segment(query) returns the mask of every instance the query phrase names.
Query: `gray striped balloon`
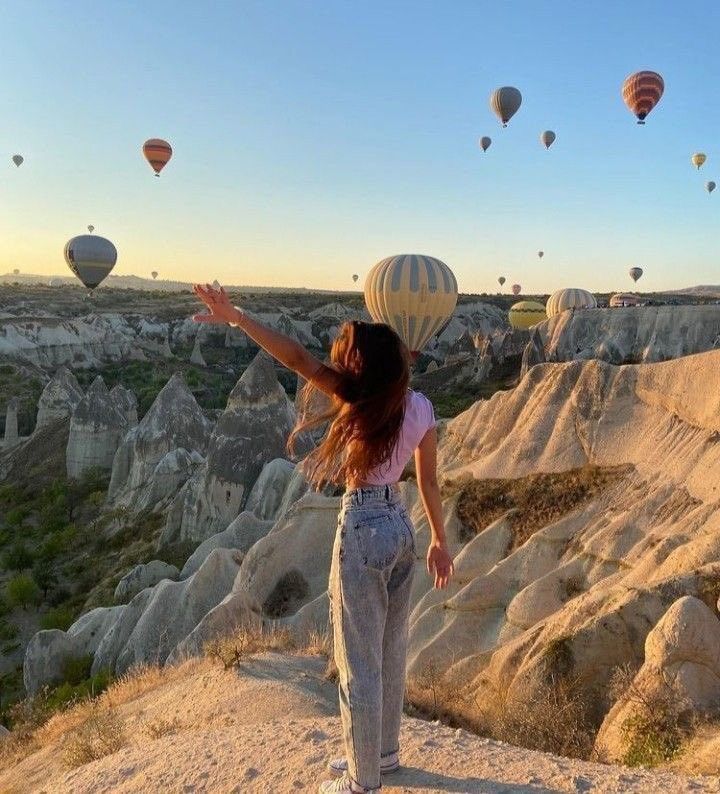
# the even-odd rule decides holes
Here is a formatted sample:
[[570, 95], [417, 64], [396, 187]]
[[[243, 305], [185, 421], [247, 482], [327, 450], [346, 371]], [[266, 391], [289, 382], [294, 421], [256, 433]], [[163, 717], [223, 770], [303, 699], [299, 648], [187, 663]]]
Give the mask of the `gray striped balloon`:
[[458, 288], [455, 276], [447, 265], [434, 257], [414, 254], [402, 254], [386, 258], [379, 262], [369, 272], [365, 282], [364, 295], [367, 308], [374, 321], [386, 323], [395, 329], [412, 353], [418, 353], [431, 337], [439, 331], [451, 315], [457, 303]]
[[569, 288], [559, 290], [553, 293], [548, 300], [546, 306], [546, 311], [548, 318], [560, 313], [568, 309], [579, 309], [594, 308], [598, 305], [595, 298], [589, 291], [578, 288]]

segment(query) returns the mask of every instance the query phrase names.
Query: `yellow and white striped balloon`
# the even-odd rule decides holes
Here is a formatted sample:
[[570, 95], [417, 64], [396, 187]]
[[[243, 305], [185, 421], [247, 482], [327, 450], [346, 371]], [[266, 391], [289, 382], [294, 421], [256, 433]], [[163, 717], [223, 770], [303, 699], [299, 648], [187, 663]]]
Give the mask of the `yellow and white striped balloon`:
[[367, 308], [374, 321], [386, 323], [395, 329], [412, 353], [418, 353], [431, 337], [439, 331], [451, 315], [457, 303], [458, 288], [455, 276], [447, 265], [434, 257], [414, 254], [401, 254], [384, 259], [375, 265], [367, 275], [364, 288], [364, 295]]
[[586, 290], [578, 288], [568, 288], [559, 290], [553, 293], [548, 300], [545, 308], [548, 318], [560, 313], [568, 309], [577, 309], [594, 308], [598, 305], [594, 296]]

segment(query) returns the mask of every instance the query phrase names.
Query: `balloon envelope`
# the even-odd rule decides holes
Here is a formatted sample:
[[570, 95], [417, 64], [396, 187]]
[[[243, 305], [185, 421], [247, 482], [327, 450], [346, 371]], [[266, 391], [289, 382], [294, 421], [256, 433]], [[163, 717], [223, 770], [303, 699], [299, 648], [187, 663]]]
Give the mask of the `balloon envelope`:
[[156, 176], [159, 176], [160, 172], [172, 157], [172, 149], [169, 143], [161, 139], [152, 138], [146, 141], [143, 145], [142, 149], [144, 156], [155, 172]]
[[353, 274], [352, 278], [353, 280], [353, 282], [357, 282], [359, 278], [358, 274]]
[[698, 170], [705, 162], [707, 158], [705, 154], [700, 152], [692, 154], [691, 161], [693, 165], [695, 165]]
[[19, 167], [24, 161], [24, 159], [22, 155], [17, 154], [12, 157], [12, 160], [17, 167]]
[[16, 268], [16, 269], [13, 270], [13, 274], [18, 275], [20, 274], [20, 270]]
[[457, 303], [458, 289], [455, 276], [447, 265], [434, 257], [411, 254], [401, 254], [384, 259], [375, 265], [367, 275], [364, 287], [365, 302], [372, 319], [392, 326], [413, 354], [419, 352], [431, 337], [440, 330], [451, 315]]
[[634, 282], [637, 282], [639, 278], [643, 275], [643, 269], [639, 267], [632, 267], [629, 271], [630, 276]]
[[539, 252], [538, 250], [538, 257], [541, 258], [544, 256], [544, 251], [540, 250]]
[[94, 231], [95, 227], [92, 225], [88, 225], [87, 228], [90, 233], [91, 233]]
[[548, 300], [546, 306], [546, 310], [548, 318], [560, 313], [568, 309], [575, 309], [594, 308], [598, 305], [594, 296], [586, 290], [577, 288], [560, 289], [552, 294]]
[[712, 193], [716, 186], [716, 183], [713, 181], [710, 181], [706, 182], [705, 187], [708, 193]]
[[152, 278], [155, 279], [157, 278], [158, 274], [158, 272], [156, 271], [152, 271], [151, 274]]
[[103, 237], [92, 235], [80, 235], [68, 241], [65, 246], [64, 253], [67, 264], [84, 285], [90, 289], [94, 289], [103, 281], [113, 268], [117, 260], [117, 251], [113, 243]]
[[556, 138], [556, 136], [554, 132], [550, 130], [546, 130], [541, 134], [540, 138], [541, 142], [547, 150], [552, 145]]
[[631, 293], [619, 293], [611, 296], [609, 303], [609, 307], [616, 307], [635, 306], [640, 303], [640, 298], [638, 295]]
[[512, 306], [508, 313], [509, 320], [512, 327], [516, 329], [527, 329], [547, 319], [545, 307], [541, 303], [534, 301], [520, 301]]
[[502, 276], [498, 278], [498, 283], [502, 286], [506, 282], [506, 278], [503, 276]]
[[490, 107], [503, 124], [505, 128], [508, 122], [520, 107], [522, 100], [521, 93], [516, 87], [506, 86], [497, 89], [493, 91], [490, 97]]
[[646, 117], [658, 103], [664, 92], [664, 82], [661, 75], [653, 71], [639, 71], [628, 76], [625, 80], [622, 87], [622, 94], [624, 102], [629, 109], [638, 119], [638, 124], [644, 124]]
[[514, 295], [519, 295], [521, 292], [521, 285], [517, 284], [513, 284], [511, 288]]
[[491, 138], [487, 136], [480, 137], [479, 144], [480, 148], [485, 152], [490, 146], [492, 142]]

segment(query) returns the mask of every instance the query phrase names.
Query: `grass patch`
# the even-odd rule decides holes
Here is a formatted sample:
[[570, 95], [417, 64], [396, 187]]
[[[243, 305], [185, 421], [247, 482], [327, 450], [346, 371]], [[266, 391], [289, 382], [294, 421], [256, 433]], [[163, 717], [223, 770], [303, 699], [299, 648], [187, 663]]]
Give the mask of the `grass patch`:
[[79, 767], [117, 752], [127, 743], [127, 739], [124, 722], [114, 710], [103, 710], [96, 707], [91, 712], [85, 721], [73, 731], [69, 735], [65, 740], [63, 753], [64, 761], [69, 768]]
[[446, 482], [443, 489], [445, 497], [460, 492], [457, 507], [457, 515], [465, 528], [464, 541], [469, 541], [491, 523], [510, 511], [508, 519], [513, 533], [513, 541], [511, 551], [521, 546], [537, 531], [584, 505], [607, 489], [621, 481], [630, 471], [628, 466], [602, 467], [589, 465], [561, 473], [535, 474], [516, 479], [478, 479]]

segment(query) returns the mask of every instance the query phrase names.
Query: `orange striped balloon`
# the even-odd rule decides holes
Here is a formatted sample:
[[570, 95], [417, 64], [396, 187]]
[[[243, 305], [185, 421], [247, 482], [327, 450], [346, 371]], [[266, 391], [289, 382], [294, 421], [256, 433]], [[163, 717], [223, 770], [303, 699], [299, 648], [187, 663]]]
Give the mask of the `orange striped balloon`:
[[629, 109], [638, 119], [638, 124], [644, 124], [646, 117], [658, 103], [664, 92], [664, 82], [661, 75], [653, 71], [641, 71], [630, 75], [625, 80], [622, 87], [623, 100]]
[[155, 176], [159, 177], [160, 172], [172, 157], [172, 149], [169, 143], [161, 139], [149, 139], [143, 145], [142, 150], [146, 159], [155, 172]]

